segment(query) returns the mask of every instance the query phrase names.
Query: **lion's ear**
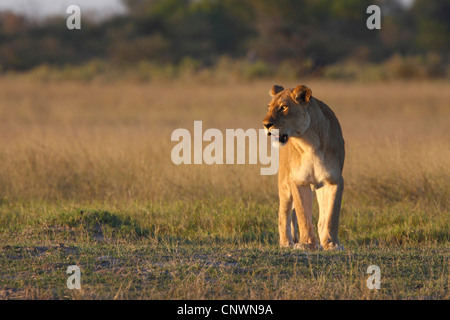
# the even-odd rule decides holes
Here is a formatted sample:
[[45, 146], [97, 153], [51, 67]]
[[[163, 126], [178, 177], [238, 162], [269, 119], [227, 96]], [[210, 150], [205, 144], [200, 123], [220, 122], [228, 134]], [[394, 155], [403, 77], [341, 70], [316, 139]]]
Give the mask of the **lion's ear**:
[[284, 90], [285, 89], [281, 86], [277, 85], [273, 85], [270, 91], [269, 92], [270, 96], [274, 96], [280, 92]]
[[292, 94], [291, 94], [293, 99], [298, 103], [308, 103], [311, 97], [312, 93], [311, 89], [303, 85], [300, 85], [293, 89]]

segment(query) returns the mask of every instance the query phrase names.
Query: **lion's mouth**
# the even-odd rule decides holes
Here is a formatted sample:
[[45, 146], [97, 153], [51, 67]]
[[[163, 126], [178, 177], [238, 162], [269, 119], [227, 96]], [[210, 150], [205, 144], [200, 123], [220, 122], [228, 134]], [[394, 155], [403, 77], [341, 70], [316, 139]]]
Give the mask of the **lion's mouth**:
[[274, 138], [282, 144], [285, 144], [288, 140], [289, 137], [288, 134], [282, 134], [281, 136], [277, 135], [274, 136]]
[[282, 134], [279, 138], [280, 143], [284, 144], [285, 143], [288, 141], [288, 135], [286, 134]]

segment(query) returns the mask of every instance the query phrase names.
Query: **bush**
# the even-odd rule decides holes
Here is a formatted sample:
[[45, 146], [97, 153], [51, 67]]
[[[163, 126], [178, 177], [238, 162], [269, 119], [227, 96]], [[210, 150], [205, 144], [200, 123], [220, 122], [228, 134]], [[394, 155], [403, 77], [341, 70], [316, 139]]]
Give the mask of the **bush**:
[[106, 60], [94, 59], [80, 65], [66, 65], [61, 67], [43, 64], [24, 73], [28, 77], [42, 81], [57, 81], [68, 80], [84, 82], [99, 81], [136, 81], [140, 82], [157, 81], [172, 81], [176, 80], [225, 83], [232, 81], [248, 81], [267, 78], [277, 78], [285, 80], [296, 80], [300, 77], [317, 77], [332, 80], [359, 81], [381, 81], [399, 79], [428, 79], [449, 77], [450, 71], [443, 57], [436, 53], [429, 53], [424, 56], [419, 55], [402, 57], [399, 53], [379, 64], [360, 62], [353, 60], [347, 60], [323, 67], [320, 71], [313, 71], [311, 59], [298, 62], [294, 60], [286, 60], [279, 64], [270, 64], [261, 59], [251, 62], [246, 59], [233, 59], [227, 56], [222, 56], [211, 65], [205, 65], [199, 60], [189, 57], [185, 57], [177, 64], [159, 62], [151, 60], [144, 60], [126, 65], [111, 63]]
[[261, 60], [257, 61], [244, 66], [243, 73], [243, 78], [249, 80], [271, 76], [273, 75], [273, 71], [269, 65], [265, 62]]

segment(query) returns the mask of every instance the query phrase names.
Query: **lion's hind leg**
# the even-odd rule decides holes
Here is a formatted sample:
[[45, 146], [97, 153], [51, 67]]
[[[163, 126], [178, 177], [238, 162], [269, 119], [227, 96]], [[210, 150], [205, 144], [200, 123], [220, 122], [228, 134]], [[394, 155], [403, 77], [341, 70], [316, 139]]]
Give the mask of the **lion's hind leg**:
[[295, 208], [292, 210], [291, 227], [292, 236], [294, 244], [298, 243], [299, 241], [299, 236], [298, 221], [296, 213]]

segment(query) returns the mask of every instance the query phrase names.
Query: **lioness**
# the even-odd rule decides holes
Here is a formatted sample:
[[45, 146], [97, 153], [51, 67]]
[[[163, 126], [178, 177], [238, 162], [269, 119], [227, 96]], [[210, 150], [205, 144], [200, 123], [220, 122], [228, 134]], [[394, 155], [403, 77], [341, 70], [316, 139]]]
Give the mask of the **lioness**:
[[319, 209], [318, 232], [321, 246], [326, 250], [344, 249], [340, 245], [338, 238], [338, 228], [341, 203], [344, 186], [342, 175], [345, 154], [343, 137], [340, 125], [333, 111], [323, 102], [313, 97], [311, 89], [301, 84], [293, 89], [285, 89], [281, 86], [275, 85], [270, 89], [271, 100], [267, 114], [262, 122], [268, 135], [278, 128], [278, 135], [274, 137], [280, 142], [280, 160], [278, 176], [279, 202], [278, 220], [280, 241], [280, 246], [306, 250], [316, 250], [318, 246], [312, 223], [312, 192], [311, 185], [315, 188]]

